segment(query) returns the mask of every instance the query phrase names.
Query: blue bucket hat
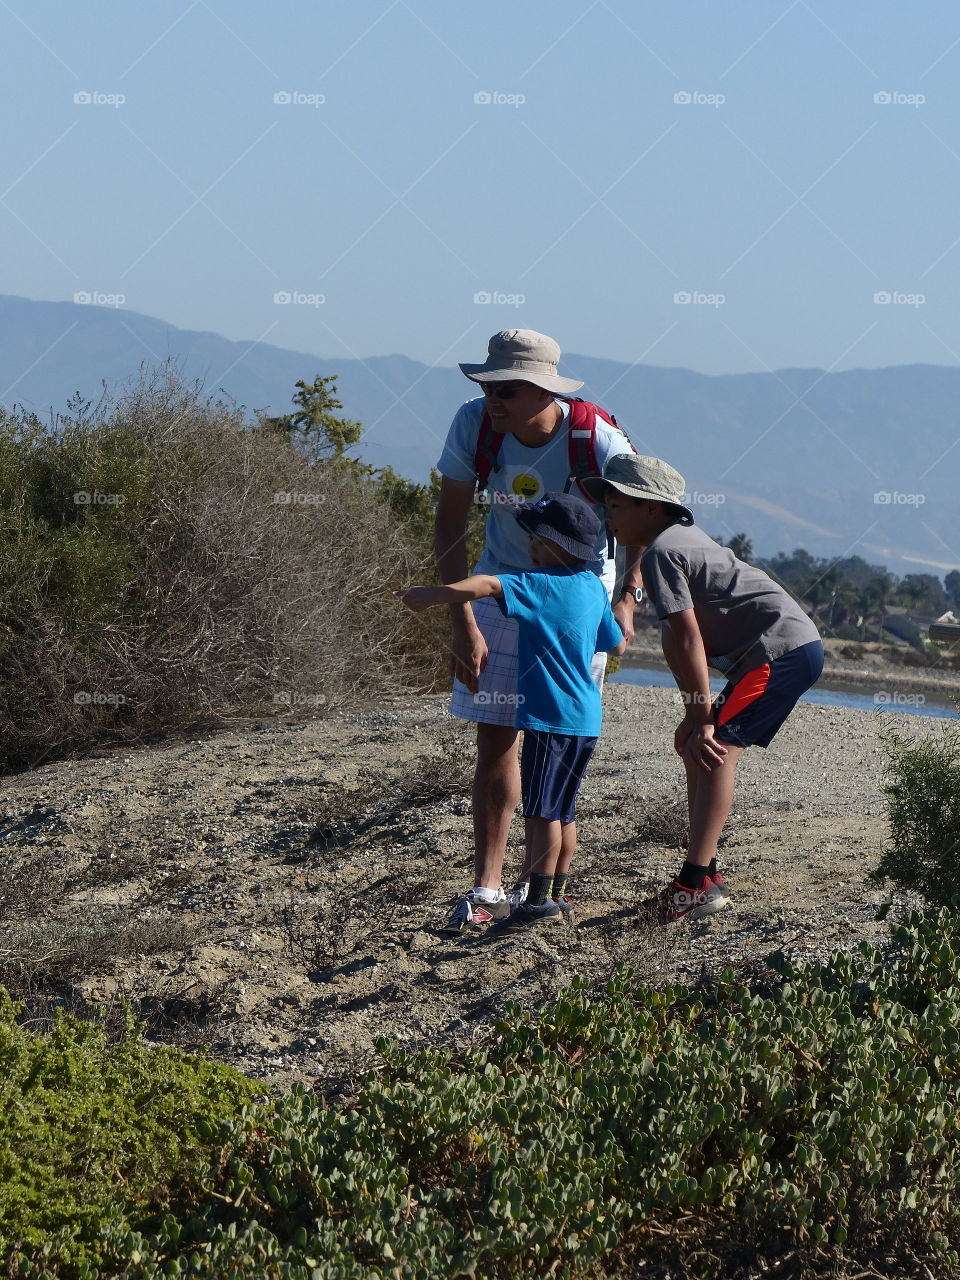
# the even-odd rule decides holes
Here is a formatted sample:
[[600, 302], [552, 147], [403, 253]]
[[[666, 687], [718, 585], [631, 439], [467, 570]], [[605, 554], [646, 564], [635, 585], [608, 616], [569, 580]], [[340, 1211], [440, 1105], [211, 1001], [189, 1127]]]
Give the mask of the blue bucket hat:
[[585, 561], [594, 561], [600, 558], [596, 549], [602, 528], [601, 522], [587, 503], [571, 494], [548, 493], [531, 505], [522, 507], [516, 513], [517, 522], [524, 531], [555, 543], [573, 555]]

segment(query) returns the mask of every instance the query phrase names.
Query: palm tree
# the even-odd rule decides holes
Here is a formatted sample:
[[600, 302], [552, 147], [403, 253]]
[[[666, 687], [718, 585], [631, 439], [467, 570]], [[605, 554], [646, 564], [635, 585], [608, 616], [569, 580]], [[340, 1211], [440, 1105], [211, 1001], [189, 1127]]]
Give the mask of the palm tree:
[[737, 533], [732, 536], [727, 544], [728, 547], [738, 559], [748, 562], [752, 562], [753, 552], [752, 542], [746, 533]]

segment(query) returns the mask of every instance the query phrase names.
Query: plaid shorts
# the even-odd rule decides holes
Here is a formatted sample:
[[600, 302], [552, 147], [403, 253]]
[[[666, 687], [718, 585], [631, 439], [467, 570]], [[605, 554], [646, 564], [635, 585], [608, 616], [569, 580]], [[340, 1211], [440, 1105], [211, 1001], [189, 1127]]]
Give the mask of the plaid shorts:
[[[456, 717], [471, 721], [511, 727], [515, 725], [517, 712], [518, 624], [516, 619], [505, 617], [495, 599], [485, 598], [472, 603], [475, 621], [488, 647], [486, 667], [479, 677], [478, 692], [474, 695], [458, 680], [454, 680], [449, 712]], [[598, 652], [592, 659], [591, 674], [598, 687], [602, 690], [607, 654]]]

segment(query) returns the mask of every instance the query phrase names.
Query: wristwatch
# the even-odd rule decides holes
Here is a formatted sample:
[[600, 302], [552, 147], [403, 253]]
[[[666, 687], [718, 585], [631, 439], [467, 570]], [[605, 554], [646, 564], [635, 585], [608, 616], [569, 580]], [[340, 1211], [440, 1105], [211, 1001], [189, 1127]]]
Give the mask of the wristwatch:
[[643, 591], [642, 587], [630, 588], [632, 587], [622, 587], [620, 597], [621, 600], [628, 596], [632, 596], [635, 604], [639, 605], [643, 599]]

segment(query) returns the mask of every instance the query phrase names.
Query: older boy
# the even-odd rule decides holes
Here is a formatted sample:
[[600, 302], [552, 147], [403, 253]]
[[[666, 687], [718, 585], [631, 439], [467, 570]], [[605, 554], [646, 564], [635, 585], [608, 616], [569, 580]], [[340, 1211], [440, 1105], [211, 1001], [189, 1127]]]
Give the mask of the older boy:
[[[683, 504], [684, 478], [660, 459], [632, 455], [610, 459], [602, 479], [583, 482], [594, 498], [605, 503], [608, 522], [621, 544], [646, 547], [641, 562], [644, 585], [662, 623], [662, 649], [687, 707], [673, 743], [686, 768], [690, 830], [686, 860], [662, 902], [664, 923], [710, 915], [728, 905], [729, 895], [716, 861], [718, 840], [731, 808], [737, 759], [747, 746], [767, 747], [801, 696], [821, 676], [824, 650], [817, 629], [798, 603], [764, 572], [742, 561], [695, 527], [692, 512]], [[710, 693], [708, 665], [726, 675], [727, 684], [715, 700]]]
[[[474, 575], [446, 586], [408, 588], [396, 593], [414, 612], [442, 604], [464, 604], [489, 597], [497, 601], [504, 616], [518, 620], [518, 660], [514, 724], [524, 732], [520, 766], [529, 883], [525, 900], [512, 902], [510, 916], [500, 923], [511, 930], [571, 916], [572, 906], [564, 891], [576, 844], [575, 808], [577, 792], [601, 731], [601, 694], [590, 672], [595, 652], [623, 652], [627, 643], [612, 613], [605, 586], [592, 568], [602, 524], [586, 503], [568, 494], [551, 494], [516, 513], [516, 521], [526, 534], [533, 570]], [[467, 925], [489, 924], [496, 917], [480, 903], [468, 903], [468, 908], [447, 929], [458, 933]]]

